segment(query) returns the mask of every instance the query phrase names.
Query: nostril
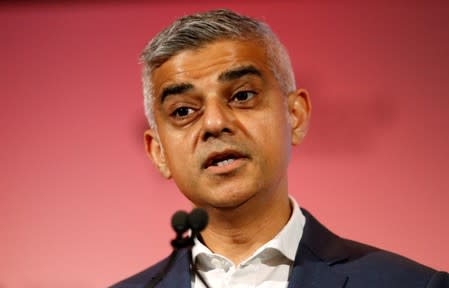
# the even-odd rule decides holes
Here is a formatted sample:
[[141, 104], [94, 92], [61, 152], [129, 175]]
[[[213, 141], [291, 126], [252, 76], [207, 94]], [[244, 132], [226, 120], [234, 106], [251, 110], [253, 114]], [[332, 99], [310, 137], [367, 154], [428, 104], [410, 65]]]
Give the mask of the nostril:
[[210, 138], [214, 137], [213, 133], [209, 132], [205, 132], [203, 135], [203, 141], [206, 141]]
[[216, 132], [212, 131], [206, 131], [203, 135], [203, 141], [206, 141], [210, 139], [211, 138], [218, 138], [223, 134], [228, 134], [232, 133], [230, 129], [226, 127]]
[[222, 133], [231, 133], [231, 130], [228, 128], [226, 127], [222, 129]]

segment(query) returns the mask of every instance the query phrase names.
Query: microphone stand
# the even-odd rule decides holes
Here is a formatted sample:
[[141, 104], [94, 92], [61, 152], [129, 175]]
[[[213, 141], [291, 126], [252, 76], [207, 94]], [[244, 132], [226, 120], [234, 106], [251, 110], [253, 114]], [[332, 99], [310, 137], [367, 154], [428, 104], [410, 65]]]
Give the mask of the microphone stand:
[[[177, 231], [176, 236], [176, 238], [171, 241], [171, 246], [172, 244], [173, 249], [172, 253], [170, 255], [167, 263], [161, 271], [144, 286], [144, 288], [154, 288], [163, 278], [169, 271], [173, 265], [180, 249], [184, 247], [189, 247], [193, 246], [193, 241], [191, 237], [183, 237], [183, 231]], [[190, 253], [191, 255], [191, 249], [189, 249]], [[191, 260], [190, 258], [190, 263], [192, 263]]]
[[178, 237], [171, 242], [172, 246], [173, 246], [173, 250], [169, 257], [168, 261], [164, 268], [149, 282], [143, 288], [154, 288], [163, 278], [166, 275], [173, 265], [180, 249], [184, 247], [188, 247], [189, 266], [192, 277], [197, 276], [198, 278], [203, 284], [207, 288], [211, 288], [211, 287], [204, 278], [198, 271], [196, 263], [194, 263], [192, 253], [192, 248], [194, 243], [193, 240], [194, 236], [192, 235], [191, 237], [187, 237], [179, 239]]
[[[168, 259], [167, 263], [161, 271], [144, 286], [144, 288], [153, 288], [165, 277], [172, 267], [180, 249], [184, 248], [188, 248], [189, 268], [192, 277], [197, 276], [206, 288], [210, 288], [207, 282], [199, 272], [196, 265], [193, 260], [192, 251], [194, 243], [194, 238], [207, 226], [208, 218], [207, 213], [203, 210], [195, 207], [189, 215], [183, 211], [179, 211], [174, 214], [172, 218], [172, 226], [176, 233], [176, 238], [171, 241], [171, 243], [173, 250]], [[190, 237], [184, 237], [183, 235], [190, 227], [192, 232]]]
[[189, 256], [190, 268], [193, 275], [191, 276], [195, 276], [196, 275], [206, 288], [211, 288], [208, 284], [206, 280], [204, 278], [199, 272], [196, 264], [193, 260], [192, 249], [193, 247], [193, 240], [196, 235], [196, 233], [192, 233], [191, 240], [192, 238], [192, 246], [190, 247], [189, 248], [189, 252], [188, 250]]

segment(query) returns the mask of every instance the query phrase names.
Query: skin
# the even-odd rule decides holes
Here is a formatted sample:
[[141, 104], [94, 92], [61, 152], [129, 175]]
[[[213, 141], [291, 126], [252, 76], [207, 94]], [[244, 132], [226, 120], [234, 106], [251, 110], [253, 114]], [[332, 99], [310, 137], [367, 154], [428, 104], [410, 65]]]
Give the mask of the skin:
[[[205, 208], [209, 215], [209, 225], [202, 235], [204, 242], [211, 250], [224, 256], [237, 264], [253, 254], [255, 250], [275, 236], [287, 222], [291, 213], [288, 197], [287, 172], [291, 146], [300, 143], [308, 126], [311, 109], [309, 97], [305, 90], [299, 89], [286, 95], [281, 90], [268, 64], [264, 47], [255, 42], [231, 40], [219, 40], [196, 49], [183, 51], [169, 59], [152, 73], [154, 88], [154, 109], [157, 131], [149, 130], [145, 132], [146, 149], [150, 158], [164, 177], [173, 179], [182, 193], [192, 202], [193, 206]], [[219, 167], [216, 162], [228, 158], [232, 160]]]

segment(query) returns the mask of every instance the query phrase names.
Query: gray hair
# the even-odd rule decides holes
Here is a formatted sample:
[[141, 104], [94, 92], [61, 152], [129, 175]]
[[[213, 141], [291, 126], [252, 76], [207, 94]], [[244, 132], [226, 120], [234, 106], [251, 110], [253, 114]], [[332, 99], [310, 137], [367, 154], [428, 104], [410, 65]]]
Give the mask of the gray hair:
[[226, 39], [247, 41], [245, 40], [259, 41], [265, 46], [268, 59], [268, 64], [278, 83], [282, 92], [286, 95], [296, 89], [294, 74], [288, 54], [285, 48], [266, 23], [238, 14], [229, 10], [213, 10], [207, 12], [185, 16], [176, 20], [173, 24], [162, 31], [149, 42], [144, 49], [141, 55], [141, 61], [143, 64], [143, 71], [142, 75], [145, 113], [151, 128], [156, 129], [153, 107], [153, 85], [151, 79], [151, 73], [165, 62], [182, 51], [199, 48], [214, 41]]

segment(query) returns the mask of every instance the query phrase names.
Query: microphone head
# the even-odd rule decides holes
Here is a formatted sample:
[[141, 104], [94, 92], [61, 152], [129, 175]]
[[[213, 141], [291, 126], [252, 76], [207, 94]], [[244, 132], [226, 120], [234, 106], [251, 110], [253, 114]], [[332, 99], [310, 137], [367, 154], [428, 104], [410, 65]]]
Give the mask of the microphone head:
[[189, 219], [188, 221], [189, 216], [187, 212], [180, 210], [181, 211], [177, 211], [172, 217], [171, 221], [172, 227], [178, 235], [180, 232], [181, 234], [188, 230], [189, 228]]
[[192, 228], [192, 232], [196, 233], [200, 232], [205, 229], [208, 223], [208, 215], [206, 211], [204, 209], [200, 208], [194, 208], [188, 216], [188, 222], [190, 225], [191, 230]]

